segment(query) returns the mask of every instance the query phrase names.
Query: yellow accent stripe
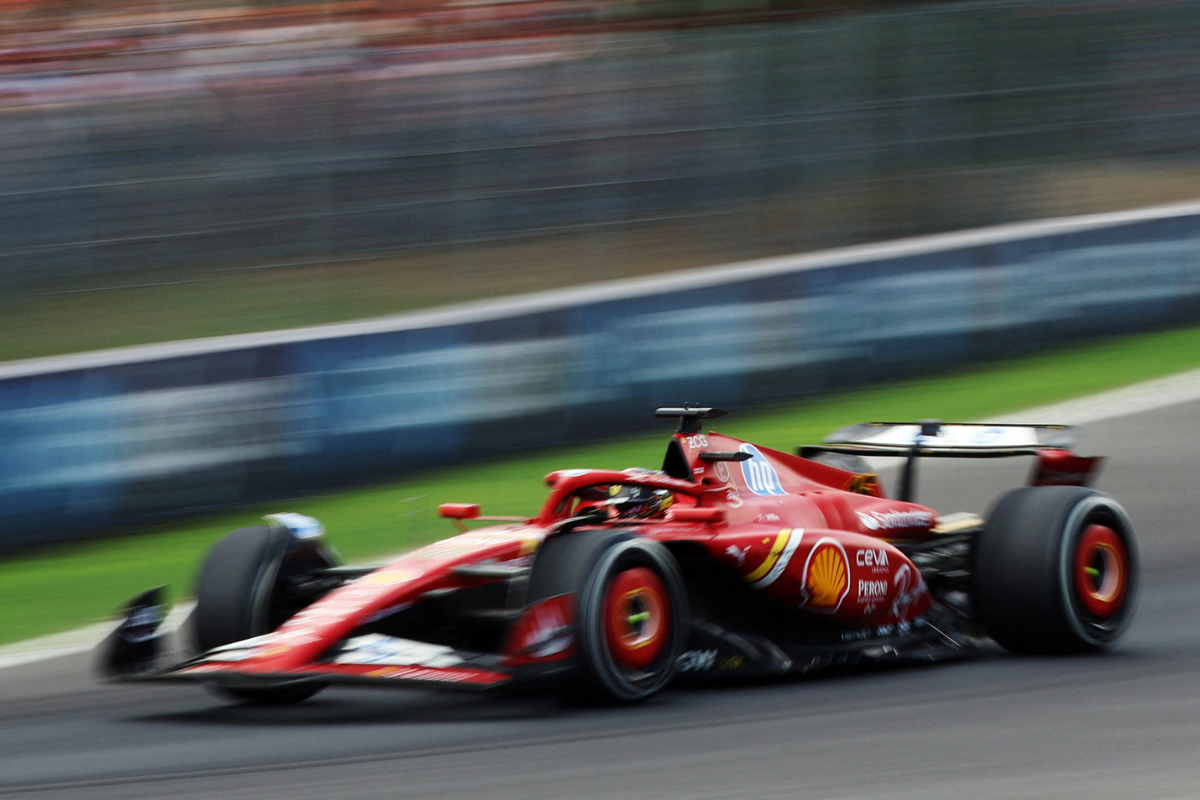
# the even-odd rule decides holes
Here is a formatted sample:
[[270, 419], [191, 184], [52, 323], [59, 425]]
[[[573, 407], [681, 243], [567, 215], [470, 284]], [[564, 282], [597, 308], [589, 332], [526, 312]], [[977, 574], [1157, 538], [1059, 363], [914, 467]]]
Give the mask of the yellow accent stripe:
[[751, 573], [745, 576], [745, 580], [749, 582], [753, 582], [758, 580], [765, 576], [772, 568], [778, 560], [784, 549], [790, 537], [791, 529], [783, 529], [776, 538], [766, 558], [762, 564]]
[[985, 520], [978, 515], [967, 513], [960, 513], [937, 518], [935, 526], [929, 531], [934, 534], [946, 534], [968, 530], [983, 526]]

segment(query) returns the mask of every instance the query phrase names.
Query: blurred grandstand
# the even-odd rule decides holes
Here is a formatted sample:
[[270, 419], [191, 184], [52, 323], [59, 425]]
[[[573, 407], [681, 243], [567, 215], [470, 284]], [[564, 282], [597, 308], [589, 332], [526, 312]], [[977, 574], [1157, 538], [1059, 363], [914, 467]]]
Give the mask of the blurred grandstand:
[[[228, 317], [226, 326], [195, 331], [143, 327], [142, 337], [155, 339], [383, 313], [425, 303], [1044, 216], [1125, 208], [1194, 197], [1200, 170], [1199, 8], [1196, 4], [1013, 0], [920, 3], [811, 0], [428, 0], [231, 3], [217, 0], [0, 0], [0, 304], [0, 332], [9, 342], [42, 335], [26, 303], [81, 292], [202, 282], [218, 287], [232, 275], [271, 272], [282, 283], [309, 284], [316, 299], [299, 313], [245, 322], [198, 307], [193, 316]], [[86, 342], [0, 353], [0, 359], [110, 343], [92, 333]], [[353, 290], [364, 302], [327, 302]], [[305, 268], [328, 267], [317, 282]]]
[[7, 32], [50, 34], [17, 43], [6, 55], [6, 63], [68, 60], [118, 52], [131, 44], [193, 33], [218, 34], [283, 27], [342, 23], [359, 35], [364, 46], [476, 40], [486, 38], [773, 21], [782, 19], [855, 12], [900, 3], [865, 0], [497, 0], [261, 0], [257, 3], [210, 0], [0, 0], [6, 14], [0, 27]]

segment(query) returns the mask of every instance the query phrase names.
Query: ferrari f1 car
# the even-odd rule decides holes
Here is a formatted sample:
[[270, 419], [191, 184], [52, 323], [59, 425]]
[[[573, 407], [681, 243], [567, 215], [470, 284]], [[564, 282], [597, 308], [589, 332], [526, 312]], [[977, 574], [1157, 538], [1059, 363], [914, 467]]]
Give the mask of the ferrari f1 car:
[[[476, 504], [445, 504], [438, 508], [461, 532], [377, 567], [341, 566], [316, 520], [296, 514], [273, 514], [264, 525], [233, 531], [213, 547], [198, 576], [194, 612], [178, 632], [159, 634], [165, 606], [161, 587], [135, 598], [100, 652], [102, 673], [113, 679], [195, 681], [241, 701], [297, 703], [332, 683], [490, 688], [548, 679], [620, 702], [647, 699], [679, 675], [732, 676], [796, 673], [873, 659], [942, 659], [993, 641], [1015, 653], [1072, 653], [1109, 647], [1129, 625], [1137, 586], [1138, 560], [1130, 518], [1114, 499], [1087, 487], [1101, 460], [1072, 453], [1073, 430], [1064, 426], [872, 423], [853, 426], [794, 456], [702, 429], [702, 421], [725, 413], [710, 408], [664, 408], [657, 415], [681, 419], [659, 470], [568, 469], [546, 475], [550, 495], [536, 515], [470, 531], [466, 521], [485, 520]], [[1030, 485], [1003, 494], [985, 519], [968, 513], [939, 514], [913, 501], [917, 462], [924, 457], [986, 457], [1034, 455]], [[864, 458], [904, 458], [895, 498], [887, 496]]]

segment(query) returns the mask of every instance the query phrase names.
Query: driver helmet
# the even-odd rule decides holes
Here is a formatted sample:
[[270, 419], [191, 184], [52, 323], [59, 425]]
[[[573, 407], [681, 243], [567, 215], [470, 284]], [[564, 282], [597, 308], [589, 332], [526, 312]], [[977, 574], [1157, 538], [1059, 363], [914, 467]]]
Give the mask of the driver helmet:
[[618, 519], [648, 519], [658, 517], [664, 514], [674, 501], [673, 495], [669, 490], [633, 485], [613, 485], [610, 489], [610, 496], [606, 503], [611, 510], [611, 517]]

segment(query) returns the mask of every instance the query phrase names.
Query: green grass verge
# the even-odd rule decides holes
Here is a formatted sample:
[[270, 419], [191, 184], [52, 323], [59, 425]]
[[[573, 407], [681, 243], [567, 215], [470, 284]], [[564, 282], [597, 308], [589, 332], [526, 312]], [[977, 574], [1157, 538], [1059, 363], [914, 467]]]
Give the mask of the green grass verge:
[[[176, 597], [188, 594], [197, 564], [214, 541], [231, 528], [256, 524], [263, 513], [292, 509], [323, 520], [332, 542], [349, 560], [363, 560], [401, 551], [452, 533], [450, 524], [434, 517], [437, 503], [452, 501], [479, 502], [489, 514], [533, 514], [545, 493], [540, 477], [554, 469], [583, 466], [621, 468], [634, 465], [658, 466], [669, 426], [664, 422], [662, 431], [592, 445], [551, 450], [463, 468], [440, 469], [385, 485], [252, 508], [138, 531], [116, 538], [57, 546], [0, 562], [0, 642], [11, 642], [104, 619], [134, 593], [154, 585], [171, 583]], [[730, 415], [717, 427], [724, 432], [784, 450], [816, 441], [841, 425], [880, 418], [970, 420], [1077, 397], [1200, 366], [1200, 327], [1086, 343], [1019, 360], [981, 365], [947, 376], [894, 384], [751, 413]]]

